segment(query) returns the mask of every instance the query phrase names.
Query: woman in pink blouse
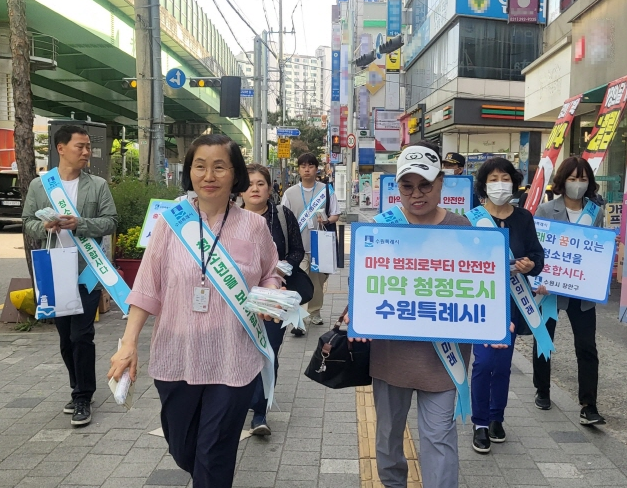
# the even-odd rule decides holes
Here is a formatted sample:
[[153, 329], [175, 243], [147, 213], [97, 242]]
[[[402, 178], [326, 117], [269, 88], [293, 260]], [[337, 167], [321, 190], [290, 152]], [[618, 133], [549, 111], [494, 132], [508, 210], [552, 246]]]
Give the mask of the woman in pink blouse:
[[[131, 307], [121, 349], [112, 357], [108, 376], [119, 379], [127, 366], [134, 381], [137, 373], [137, 346], [140, 332], [149, 315], [156, 315], [152, 337], [148, 372], [154, 379], [162, 404], [161, 421], [170, 452], [177, 464], [192, 475], [195, 488], [231, 487], [233, 478], [239, 439], [255, 387], [255, 380], [264, 365], [264, 358], [236, 316], [208, 279], [203, 285], [209, 296], [204, 312], [198, 311], [198, 290], [201, 286], [202, 269], [162, 217], [156, 224], [132, 291], [127, 300]], [[280, 278], [274, 271], [279, 258], [264, 217], [230, 204], [230, 194], [248, 190], [249, 180], [245, 163], [238, 145], [224, 135], [204, 135], [195, 140], [186, 154], [182, 177], [183, 189], [199, 195], [192, 203], [219, 241], [239, 267], [249, 286], [280, 287]]]

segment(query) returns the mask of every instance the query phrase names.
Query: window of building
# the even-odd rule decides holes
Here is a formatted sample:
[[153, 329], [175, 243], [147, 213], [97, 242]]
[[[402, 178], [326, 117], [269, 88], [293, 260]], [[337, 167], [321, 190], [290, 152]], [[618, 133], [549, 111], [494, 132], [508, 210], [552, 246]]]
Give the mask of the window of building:
[[540, 54], [542, 40], [541, 27], [537, 25], [509, 24], [502, 22], [470, 18], [464, 18], [460, 20], [459, 69], [459, 76], [463, 77], [515, 81], [525, 81], [520, 71], [533, 62]]

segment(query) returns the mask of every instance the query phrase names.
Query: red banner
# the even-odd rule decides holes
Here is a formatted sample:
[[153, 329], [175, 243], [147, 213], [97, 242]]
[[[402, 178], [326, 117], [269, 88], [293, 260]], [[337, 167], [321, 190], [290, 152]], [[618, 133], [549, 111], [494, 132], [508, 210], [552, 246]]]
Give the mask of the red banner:
[[347, 147], [347, 139], [348, 133], [347, 129], [348, 115], [348, 108], [346, 105], [342, 105], [340, 109], [340, 143], [341, 147]]
[[525, 208], [534, 214], [544, 195], [546, 186], [548, 185], [555, 163], [566, 138], [571, 127], [575, 112], [583, 95], [579, 95], [565, 101], [550, 135], [539, 163], [526, 201]]
[[627, 76], [612, 82], [608, 85], [603, 103], [601, 107], [586, 150], [581, 156], [588, 161], [595, 173], [601, 165], [621, 119], [627, 96]]

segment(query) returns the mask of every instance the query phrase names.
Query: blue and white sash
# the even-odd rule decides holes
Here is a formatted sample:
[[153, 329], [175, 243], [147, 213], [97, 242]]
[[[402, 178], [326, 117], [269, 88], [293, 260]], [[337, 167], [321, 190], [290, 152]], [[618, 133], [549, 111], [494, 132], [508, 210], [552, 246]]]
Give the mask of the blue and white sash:
[[[326, 201], [326, 185], [311, 199], [309, 206], [305, 202], [305, 207], [303, 211], [298, 218], [298, 223], [301, 233], [307, 228], [307, 223], [314, 217], [315, 213], [319, 210], [325, 205]], [[332, 186], [329, 186], [329, 197], [334, 194], [334, 190]]]
[[[537, 304], [535, 300], [529, 283], [526, 278], [519, 273], [510, 276], [510, 292], [513, 299], [536, 339], [538, 356], [544, 355], [547, 360], [550, 359], [551, 351], [556, 350], [546, 328], [546, 322], [547, 318], [541, 315]], [[465, 215], [474, 227], [485, 227], [496, 228], [497, 226], [492, 217], [484, 207], [480, 206], [473, 209]], [[515, 258], [510, 249], [510, 260]]]
[[[219, 241], [206, 271], [206, 275], [242, 325], [253, 342], [264, 358], [264, 367], [261, 372], [264, 387], [264, 391], [268, 406], [272, 406], [274, 391], [274, 354], [269, 342], [264, 325], [255, 314], [245, 310], [243, 306], [249, 292], [248, 285], [240, 269]], [[202, 269], [201, 255], [200, 250], [202, 245], [207, 252], [211, 247], [215, 239], [215, 235], [203, 221], [203, 235], [206, 236], [201, 244], [198, 220], [198, 214], [190, 202], [185, 200], [162, 214], [167, 223], [198, 265]]]
[[[471, 411], [470, 394], [466, 369], [463, 357], [459, 348], [459, 344], [454, 342], [432, 342], [437, 354], [455, 386], [457, 391], [457, 397], [454, 415], [454, 419], [460, 416], [465, 424], [466, 417], [471, 415]], [[378, 223], [409, 224], [404, 214], [397, 205], [387, 211], [374, 217], [374, 221]]]
[[[128, 314], [129, 306], [125, 302], [131, 290], [109, 261], [99, 245], [94, 238], [77, 236], [66, 230], [60, 232], [66, 232], [71, 237], [83, 258], [88, 265], [79, 277], [78, 283], [86, 286], [90, 293], [99, 281], [107, 291], [124, 314]], [[57, 167], [41, 176], [43, 187], [53, 207], [59, 214], [71, 216], [80, 217], [79, 213], [72, 203], [64, 188]]]
[[576, 224], [588, 226], [592, 226], [596, 220], [597, 217], [600, 210], [600, 207], [590, 200], [588, 200], [579, 217]]

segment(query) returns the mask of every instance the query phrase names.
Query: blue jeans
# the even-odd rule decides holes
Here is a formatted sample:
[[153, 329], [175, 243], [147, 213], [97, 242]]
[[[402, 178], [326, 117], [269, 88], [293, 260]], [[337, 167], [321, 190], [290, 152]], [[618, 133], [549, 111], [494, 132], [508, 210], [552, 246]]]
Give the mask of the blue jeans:
[[489, 346], [485, 348], [483, 344], [475, 344], [473, 348], [474, 358], [471, 383], [472, 421], [474, 425], [488, 426], [491, 421], [504, 422], [504, 413], [507, 403], [510, 379], [512, 358], [513, 356], [516, 333], [511, 333], [511, 345], [504, 349], [495, 349]]

